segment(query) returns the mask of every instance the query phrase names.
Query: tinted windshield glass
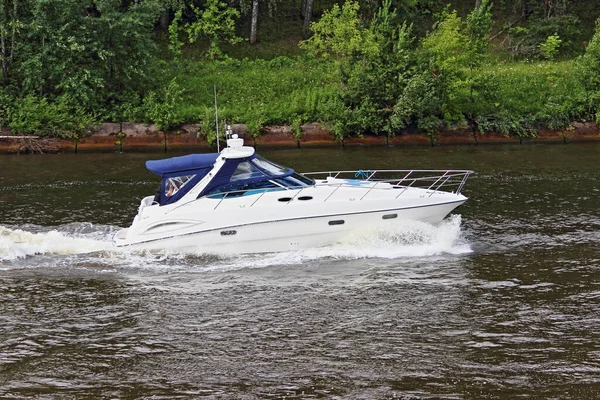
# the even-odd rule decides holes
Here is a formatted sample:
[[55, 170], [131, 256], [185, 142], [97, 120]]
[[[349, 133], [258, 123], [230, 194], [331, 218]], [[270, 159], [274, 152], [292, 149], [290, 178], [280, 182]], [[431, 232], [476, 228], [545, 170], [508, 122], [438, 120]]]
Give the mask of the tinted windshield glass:
[[265, 174], [249, 162], [245, 161], [240, 163], [239, 163], [230, 180], [231, 182], [243, 180], [256, 178], [265, 177]]
[[311, 179], [297, 173], [295, 173], [288, 177], [303, 183], [304, 185], [311, 186], [315, 184], [314, 180]]
[[295, 173], [287, 177], [277, 179], [274, 181], [281, 185], [289, 188], [293, 188], [310, 186], [314, 185], [314, 181], [296, 173]]
[[275, 175], [284, 175], [290, 172], [290, 168], [283, 167], [276, 164], [257, 155], [252, 161], [255, 164], [260, 168], [266, 171], [270, 174]]

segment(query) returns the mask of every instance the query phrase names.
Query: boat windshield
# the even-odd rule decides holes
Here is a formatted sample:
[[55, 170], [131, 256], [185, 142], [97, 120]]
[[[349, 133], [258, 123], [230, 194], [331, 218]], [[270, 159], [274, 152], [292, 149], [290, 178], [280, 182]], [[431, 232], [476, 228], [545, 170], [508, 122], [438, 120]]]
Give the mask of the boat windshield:
[[283, 186], [289, 188], [293, 188], [310, 186], [314, 185], [314, 181], [295, 172], [293, 174], [282, 178], [275, 179], [274, 181]]
[[293, 169], [281, 166], [265, 159], [257, 155], [250, 158], [241, 160], [226, 160], [224, 165], [207, 185], [198, 197], [205, 196], [219, 196], [225, 193], [230, 193], [226, 197], [230, 197], [260, 193], [267, 191], [297, 189], [315, 185], [314, 181], [299, 174], [295, 173]]
[[275, 176], [284, 176], [273, 180], [281, 186], [289, 188], [310, 186], [314, 185], [314, 181], [295, 172], [290, 168], [283, 167], [276, 164], [257, 155], [252, 161], [246, 161], [240, 162], [230, 178], [231, 183], [250, 180], [255, 181], [265, 179], [271, 179]]
[[262, 171], [248, 161], [244, 161], [239, 163], [233, 174], [230, 179], [231, 182], [233, 182], [251, 179], [261, 178], [266, 176]]
[[279, 175], [288, 175], [292, 168], [287, 168], [274, 163], [258, 155], [257, 155], [252, 161], [253, 163], [263, 170], [272, 175], [278, 176]]
[[262, 193], [266, 191], [274, 191], [296, 189], [314, 185], [314, 181], [308, 178], [294, 172], [293, 169], [280, 166], [259, 156], [257, 156], [251, 159], [239, 162], [230, 177], [228, 183], [220, 185], [211, 189], [207, 192], [207, 196], [212, 197], [220, 197], [227, 193], [228, 198], [248, 195]]

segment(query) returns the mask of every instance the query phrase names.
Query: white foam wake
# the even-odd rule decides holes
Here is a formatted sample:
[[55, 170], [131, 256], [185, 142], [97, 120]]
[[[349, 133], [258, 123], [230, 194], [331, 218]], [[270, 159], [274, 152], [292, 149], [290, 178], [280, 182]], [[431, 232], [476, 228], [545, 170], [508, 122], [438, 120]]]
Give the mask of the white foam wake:
[[105, 234], [99, 235], [100, 231], [94, 231], [91, 233], [85, 234], [78, 232], [60, 232], [55, 229], [48, 231], [36, 232], [32, 232], [20, 229], [11, 229], [0, 225], [0, 261], [12, 260], [40, 254], [75, 254], [106, 250], [112, 248], [112, 243], [105, 238]]
[[186, 254], [172, 250], [156, 251], [138, 251], [113, 247], [111, 237], [117, 228], [80, 223], [51, 228], [30, 227], [12, 228], [0, 226], [0, 262], [15, 260], [37, 255], [72, 255], [95, 253], [84, 260], [101, 264], [110, 268], [137, 268], [153, 270], [172, 271], [178, 270], [203, 272], [235, 270], [245, 268], [261, 268], [277, 265], [294, 265], [321, 259], [360, 259], [373, 258], [404, 259], [408, 260], [425, 257], [464, 254], [472, 251], [470, 246], [462, 236], [460, 227], [461, 219], [460, 215], [455, 215], [437, 225], [414, 221], [404, 221], [400, 223], [391, 223], [384, 227], [356, 232], [338, 243], [325, 247], [280, 253], [234, 255]]
[[346, 254], [346, 258], [351, 255], [357, 258], [374, 256], [382, 258], [421, 257], [448, 254], [460, 254], [472, 252], [471, 248], [461, 235], [461, 215], [454, 215], [438, 224], [434, 225], [418, 221], [404, 221], [399, 224], [391, 223], [384, 227], [357, 233], [333, 247], [335, 254]]
[[294, 265], [321, 259], [358, 259], [379, 258], [412, 260], [425, 257], [464, 254], [473, 252], [471, 247], [461, 234], [461, 215], [454, 215], [440, 223], [435, 225], [417, 221], [404, 221], [400, 224], [392, 223], [384, 227], [356, 232], [343, 240], [333, 245], [317, 248], [289, 252], [265, 254], [253, 254], [223, 259], [218, 263], [205, 267], [205, 270], [219, 271], [243, 268], [261, 268], [273, 265]]

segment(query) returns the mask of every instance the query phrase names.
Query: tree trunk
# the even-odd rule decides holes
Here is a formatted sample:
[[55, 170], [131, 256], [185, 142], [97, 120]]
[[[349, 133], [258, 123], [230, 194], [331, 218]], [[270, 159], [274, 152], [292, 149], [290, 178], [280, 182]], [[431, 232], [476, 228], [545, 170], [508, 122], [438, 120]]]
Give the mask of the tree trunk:
[[3, 13], [2, 18], [2, 23], [7, 26], [10, 26], [10, 22], [13, 21], [13, 26], [11, 31], [4, 28], [0, 34], [0, 57], [2, 60], [2, 73], [3, 83], [8, 81], [9, 68], [13, 55], [13, 48], [15, 39], [16, 25], [16, 17], [17, 1], [12, 2], [14, 6], [13, 15], [11, 13], [10, 5], [8, 1], [4, 1]]
[[259, 4], [259, 0], [253, 0], [252, 5], [251, 27], [250, 40], [250, 44], [255, 44], [257, 41], [257, 34], [258, 16]]
[[17, 9], [18, 1], [14, 0], [13, 5], [13, 23], [11, 36], [11, 40], [10, 59], [11, 64], [14, 58], [15, 40], [17, 32], [17, 17], [18, 7]]
[[479, 8], [481, 4], [481, 0], [476, 0], [475, 3], [475, 9], [478, 9]]
[[164, 11], [160, 14], [159, 21], [159, 26], [161, 31], [167, 32], [168, 30], [170, 19], [170, 12], [168, 11]]
[[312, 12], [313, 0], [306, 0], [304, 11], [305, 12], [304, 16], [303, 33], [303, 37], [304, 39], [308, 38], [308, 37], [310, 33], [309, 28], [312, 16]]
[[2, 72], [3, 82], [7, 82], [8, 80], [8, 69], [6, 53], [5, 40], [4, 36], [0, 37], [0, 57], [2, 60]]
[[476, 121], [475, 121], [472, 116], [472, 125], [471, 130], [472, 128], [472, 135], [476, 146], [477, 144], [478, 146], [478, 141], [477, 136], [478, 126]]
[[524, 20], [527, 20], [529, 13], [528, 0], [521, 0], [522, 2], [522, 12], [521, 12], [523, 21]]

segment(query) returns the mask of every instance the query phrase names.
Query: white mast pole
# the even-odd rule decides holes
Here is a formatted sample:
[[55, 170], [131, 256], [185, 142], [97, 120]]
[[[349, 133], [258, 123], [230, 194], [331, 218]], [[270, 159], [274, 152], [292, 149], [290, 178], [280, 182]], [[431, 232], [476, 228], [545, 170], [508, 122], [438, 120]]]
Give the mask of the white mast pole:
[[216, 85], [214, 85], [214, 93], [215, 109], [215, 113], [216, 133], [216, 138], [217, 148], [217, 152], [220, 152], [219, 137], [219, 130], [218, 113], [217, 102], [216, 89]]

